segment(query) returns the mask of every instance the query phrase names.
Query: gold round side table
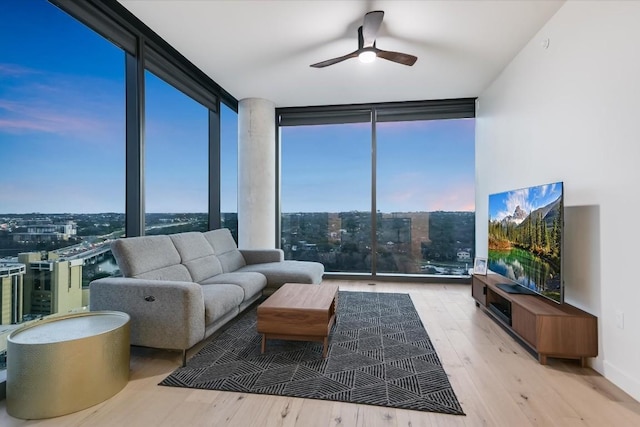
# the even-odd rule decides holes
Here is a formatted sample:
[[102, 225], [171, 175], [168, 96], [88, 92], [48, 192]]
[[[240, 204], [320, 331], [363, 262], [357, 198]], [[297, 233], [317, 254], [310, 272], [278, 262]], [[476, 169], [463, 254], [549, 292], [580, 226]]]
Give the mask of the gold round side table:
[[111, 311], [95, 311], [52, 316], [17, 329], [7, 336], [7, 363], [6, 402], [8, 415], [23, 419], [38, 419], [60, 416], [84, 409], [104, 401], [119, 392], [128, 383], [130, 350], [129, 314]]

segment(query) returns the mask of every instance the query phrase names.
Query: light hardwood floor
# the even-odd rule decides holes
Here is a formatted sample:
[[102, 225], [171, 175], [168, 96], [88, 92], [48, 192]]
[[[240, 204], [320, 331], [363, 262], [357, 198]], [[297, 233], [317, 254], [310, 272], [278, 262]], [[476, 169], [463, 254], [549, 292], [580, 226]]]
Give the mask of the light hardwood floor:
[[45, 426], [269, 426], [325, 427], [332, 426], [385, 427], [468, 426], [640, 426], [640, 404], [590, 368], [580, 368], [577, 362], [550, 359], [548, 365], [543, 366], [475, 305], [470, 295], [470, 286], [425, 284], [348, 282], [331, 281], [340, 284], [340, 290], [409, 293], [422, 319], [459, 399], [466, 416], [457, 416], [317, 400], [166, 387], [156, 385], [177, 367], [181, 356], [175, 352], [137, 348], [132, 349], [130, 381], [123, 391], [105, 402], [74, 414], [47, 420], [28, 421], [12, 418], [6, 412], [6, 401], [0, 401], [0, 425], [4, 427], [32, 425]]

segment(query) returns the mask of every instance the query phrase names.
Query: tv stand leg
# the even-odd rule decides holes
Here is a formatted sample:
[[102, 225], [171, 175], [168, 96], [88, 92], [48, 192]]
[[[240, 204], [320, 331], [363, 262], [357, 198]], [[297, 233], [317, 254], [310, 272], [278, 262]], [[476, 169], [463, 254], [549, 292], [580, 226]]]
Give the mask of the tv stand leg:
[[542, 365], [546, 365], [547, 363], [547, 356], [542, 354], [540, 354], [538, 355], [539, 363]]
[[475, 304], [476, 307], [479, 307], [480, 306], [479, 302], [476, 301]]
[[587, 363], [587, 358], [585, 357], [580, 357], [580, 365], [582, 368], [586, 368], [588, 366]]

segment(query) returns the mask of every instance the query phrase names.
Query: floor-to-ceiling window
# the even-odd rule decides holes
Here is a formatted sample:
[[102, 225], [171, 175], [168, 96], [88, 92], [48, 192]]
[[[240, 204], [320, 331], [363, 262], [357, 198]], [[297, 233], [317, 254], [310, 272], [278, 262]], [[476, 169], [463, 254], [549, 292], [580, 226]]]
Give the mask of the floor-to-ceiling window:
[[0, 369], [5, 368], [5, 337], [13, 325], [52, 314], [81, 309], [89, 304], [88, 284], [94, 279], [118, 274], [118, 270], [109, 247], [110, 241], [124, 234], [125, 208], [125, 115], [123, 99], [125, 91], [124, 51], [44, 0], [17, 1], [0, 1], [0, 218], [0, 274], [3, 284], [0, 290], [0, 325], [0, 348]]
[[79, 308], [88, 304], [88, 283], [96, 278], [117, 274], [117, 267], [109, 249], [109, 242], [124, 234], [125, 208], [125, 166], [124, 51], [44, 0], [0, 1], [0, 159], [0, 262], [5, 270], [11, 270], [13, 265], [25, 265], [15, 286], [3, 290], [2, 301], [12, 301], [0, 308], [12, 311], [11, 324], [50, 314]]
[[208, 135], [208, 110], [203, 106], [147, 70], [145, 74], [145, 160], [144, 164], [145, 202], [145, 234], [170, 234], [188, 231], [208, 231], [208, 174], [209, 170], [208, 161], [209, 140]]
[[371, 124], [361, 123], [309, 125], [282, 127], [280, 151], [281, 165], [281, 246], [287, 259], [320, 261], [324, 264], [326, 271], [339, 272], [368, 272], [371, 267], [371, 159], [370, 154]]
[[221, 199], [220, 210], [221, 215], [220, 222], [221, 227], [229, 229], [237, 243], [238, 239], [238, 205], [237, 201], [238, 187], [238, 113], [222, 103], [221, 109], [220, 168], [220, 197]]
[[377, 235], [378, 273], [407, 274], [466, 275], [473, 262], [474, 242], [474, 119], [397, 121], [377, 123], [377, 187], [378, 231]]
[[474, 255], [474, 101], [470, 99], [333, 107], [279, 109], [280, 189], [280, 223], [281, 245], [287, 259], [304, 259], [322, 261], [327, 272], [358, 273], [377, 275], [417, 275], [466, 277]]
[[[0, 325], [19, 323], [53, 313], [79, 309], [88, 305], [91, 280], [120, 273], [108, 245], [115, 238], [151, 233], [214, 228], [221, 224], [219, 173], [234, 174], [232, 168], [222, 172], [220, 162], [230, 160], [220, 151], [220, 105], [227, 109], [232, 122], [237, 101], [139, 21], [132, 21], [127, 11], [116, 2], [88, 2], [72, 0], [0, 0], [0, 280]], [[0, 370], [4, 362], [4, 338], [12, 329], [2, 326], [0, 330]], [[58, 283], [68, 288], [66, 293], [57, 292]]]

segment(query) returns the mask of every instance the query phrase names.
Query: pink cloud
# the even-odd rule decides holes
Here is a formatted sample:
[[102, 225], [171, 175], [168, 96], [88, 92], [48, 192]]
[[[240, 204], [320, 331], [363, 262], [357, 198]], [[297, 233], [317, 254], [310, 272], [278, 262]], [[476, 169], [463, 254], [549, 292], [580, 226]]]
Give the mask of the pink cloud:
[[95, 118], [83, 116], [85, 114], [78, 112], [61, 112], [60, 110], [54, 111], [50, 108], [28, 103], [22, 103], [0, 100], [0, 112], [4, 111], [3, 117], [0, 121], [0, 131], [20, 132], [23, 131], [40, 131], [52, 133], [69, 134], [93, 132], [102, 128], [106, 128], [107, 124]]
[[40, 73], [36, 70], [32, 69], [21, 66], [20, 65], [4, 63], [0, 63], [0, 76], [17, 77], [26, 75]]
[[429, 202], [432, 210], [465, 211], [475, 211], [475, 190], [472, 182], [471, 185], [458, 183], [452, 183], [449, 186], [438, 189], [438, 192], [431, 195]]
[[378, 186], [379, 196], [379, 203], [382, 211], [390, 209], [396, 211], [411, 212], [444, 210], [449, 211], [475, 211], [475, 198], [473, 182], [433, 182], [424, 173], [416, 172], [408, 172], [396, 176], [386, 184]]
[[73, 76], [46, 73], [13, 66], [9, 64], [0, 64], [0, 75], [10, 72], [21, 76], [31, 73], [44, 74], [44, 80], [39, 76], [36, 80], [28, 76], [7, 87], [5, 98], [0, 100], [0, 132], [16, 134], [38, 132], [43, 132], [81, 139], [87, 141], [95, 141], [97, 136], [112, 137], [121, 132], [124, 124], [124, 116], [118, 117], [122, 111], [122, 102], [117, 93], [119, 86], [102, 79], [88, 77], [77, 78]]

